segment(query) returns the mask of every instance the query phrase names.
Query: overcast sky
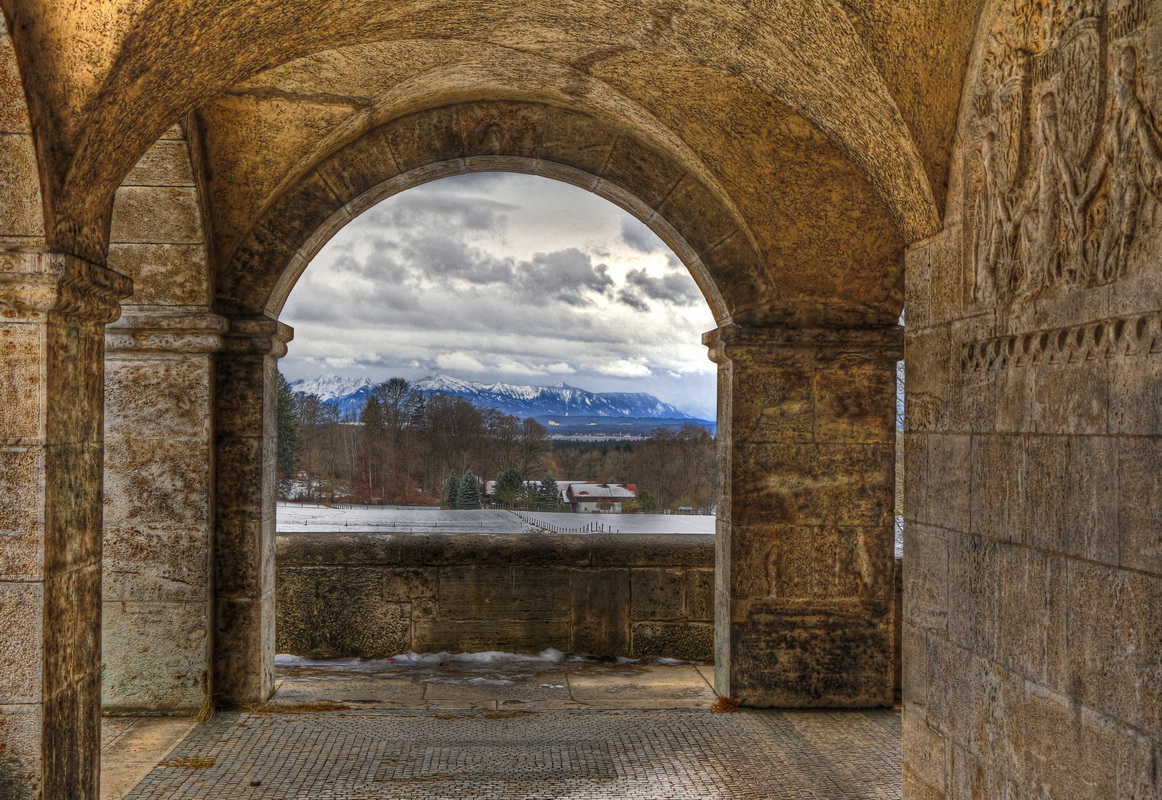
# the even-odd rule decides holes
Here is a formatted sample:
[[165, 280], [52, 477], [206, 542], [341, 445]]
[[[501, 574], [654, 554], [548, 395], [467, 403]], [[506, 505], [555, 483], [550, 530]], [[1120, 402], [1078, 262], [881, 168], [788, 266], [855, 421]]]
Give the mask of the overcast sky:
[[688, 272], [663, 242], [632, 216], [590, 192], [552, 180], [508, 173], [483, 173], [444, 179], [401, 193], [372, 208], [336, 235], [313, 260], [292, 292], [281, 318], [296, 330], [280, 369], [291, 380], [329, 374], [384, 380], [395, 375], [414, 380], [439, 373], [474, 381], [549, 385], [562, 382], [591, 391], [646, 391], [692, 414], [713, 419], [715, 411], [715, 369], [700, 341], [701, 333], [714, 327], [712, 314]]

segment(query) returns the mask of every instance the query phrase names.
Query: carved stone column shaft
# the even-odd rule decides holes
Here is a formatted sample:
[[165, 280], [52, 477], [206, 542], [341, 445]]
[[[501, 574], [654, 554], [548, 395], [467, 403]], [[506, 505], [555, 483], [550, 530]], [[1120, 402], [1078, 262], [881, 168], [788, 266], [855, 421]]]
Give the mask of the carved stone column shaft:
[[100, 730], [100, 655], [103, 326], [119, 314], [118, 300], [130, 294], [131, 281], [118, 273], [51, 249], [0, 252], [0, 438], [0, 618], [6, 626], [0, 652], [0, 796], [94, 800], [98, 797]]
[[214, 559], [215, 611], [214, 658], [214, 690], [216, 699], [226, 705], [241, 705], [266, 701], [273, 689], [276, 412], [276, 362], [284, 354], [292, 333], [289, 327], [266, 317], [255, 319], [232, 320], [223, 351], [216, 359], [216, 543]]
[[895, 362], [902, 357], [902, 329], [895, 326], [845, 329], [750, 328], [730, 324], [703, 337], [719, 370], [720, 399], [718, 437], [724, 486], [719, 515], [716, 593], [716, 690], [751, 707], [862, 707], [888, 705], [893, 701], [893, 535]]
[[209, 699], [212, 616], [210, 565], [213, 537], [213, 354], [220, 350], [228, 321], [199, 307], [165, 306], [126, 306], [124, 316], [106, 329], [106, 409], [103, 643], [103, 707], [122, 712], [194, 712]]

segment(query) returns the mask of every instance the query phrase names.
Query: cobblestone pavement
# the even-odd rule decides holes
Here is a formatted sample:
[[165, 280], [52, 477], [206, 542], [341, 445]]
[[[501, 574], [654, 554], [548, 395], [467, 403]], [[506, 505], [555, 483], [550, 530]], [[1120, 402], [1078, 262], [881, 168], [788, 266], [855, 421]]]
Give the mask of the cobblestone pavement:
[[358, 708], [305, 713], [224, 713], [194, 731], [128, 795], [127, 800], [215, 798], [277, 800], [487, 799], [508, 800], [635, 798], [658, 800], [733, 798], [817, 798], [824, 800], [901, 797], [900, 718], [899, 711], [789, 712], [747, 710], [716, 715], [704, 709], [633, 710], [553, 709], [507, 711]]

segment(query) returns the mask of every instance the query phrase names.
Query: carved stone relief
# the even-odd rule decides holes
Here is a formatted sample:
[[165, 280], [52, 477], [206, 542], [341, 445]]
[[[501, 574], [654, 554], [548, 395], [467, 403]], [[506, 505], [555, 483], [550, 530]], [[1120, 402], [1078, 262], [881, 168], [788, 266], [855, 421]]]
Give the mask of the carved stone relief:
[[978, 85], [971, 99], [965, 179], [965, 249], [976, 303], [998, 302], [1005, 306], [1030, 301], [1047, 289], [1104, 286], [1130, 273], [1135, 267], [1135, 244], [1154, 223], [1162, 195], [1162, 129], [1146, 98], [1144, 60], [1153, 56], [1144, 45], [1145, 14], [1141, 0], [1051, 0], [1045, 4], [1012, 0], [991, 32]]
[[1009, 368], [1031, 367], [1046, 364], [1063, 364], [1096, 359], [1113, 359], [1162, 353], [1162, 313], [1153, 312], [1148, 314], [1102, 320], [1085, 324], [997, 338], [963, 345], [961, 351], [961, 367], [966, 372], [986, 372]]

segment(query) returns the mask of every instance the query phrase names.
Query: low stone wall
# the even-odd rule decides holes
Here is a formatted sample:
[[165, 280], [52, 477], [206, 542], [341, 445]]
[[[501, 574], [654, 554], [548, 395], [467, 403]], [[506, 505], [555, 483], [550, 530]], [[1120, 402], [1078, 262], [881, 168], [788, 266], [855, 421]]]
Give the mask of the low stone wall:
[[316, 657], [382, 657], [412, 650], [419, 652], [500, 650], [533, 653], [548, 647], [597, 656], [656, 656], [709, 661], [713, 659], [713, 535], [391, 534], [279, 534], [277, 549], [277, 652]]

